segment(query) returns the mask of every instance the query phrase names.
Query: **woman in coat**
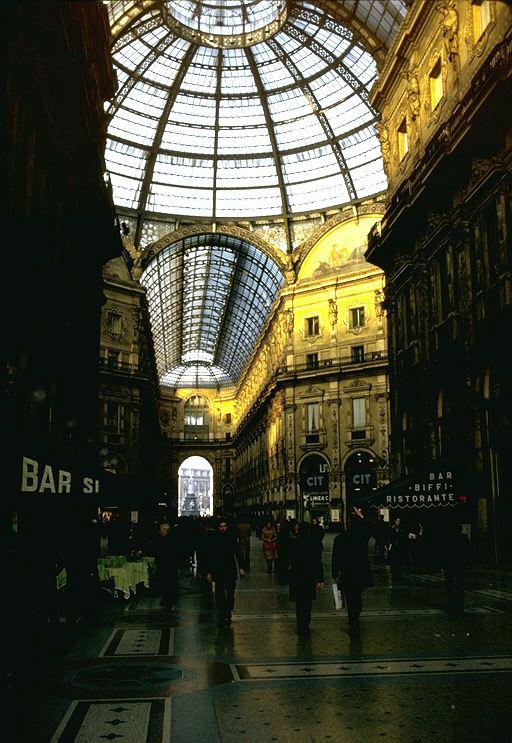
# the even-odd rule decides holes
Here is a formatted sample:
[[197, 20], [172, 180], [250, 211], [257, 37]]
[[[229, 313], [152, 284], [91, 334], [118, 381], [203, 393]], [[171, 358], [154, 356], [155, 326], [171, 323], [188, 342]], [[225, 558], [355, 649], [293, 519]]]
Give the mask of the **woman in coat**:
[[322, 561], [322, 546], [318, 539], [312, 536], [309, 527], [304, 524], [295, 523], [290, 536], [288, 558], [288, 566], [289, 592], [290, 600], [295, 602], [296, 608], [297, 630], [300, 637], [308, 636], [311, 618], [312, 600], [316, 599], [316, 593], [323, 589], [324, 579]]
[[273, 562], [277, 559], [277, 537], [276, 530], [269, 519], [261, 532], [261, 537], [263, 544], [263, 549], [264, 557], [266, 561], [267, 571], [268, 575], [272, 573]]
[[277, 545], [277, 571], [278, 583], [281, 587], [287, 585], [288, 581], [289, 553], [289, 547], [290, 535], [288, 531], [281, 522], [276, 523]]
[[352, 510], [350, 526], [349, 530], [339, 533], [333, 542], [332, 563], [332, 577], [336, 581], [343, 591], [347, 608], [349, 627], [349, 634], [353, 637], [358, 637], [360, 633], [360, 624], [359, 619], [362, 608], [362, 591], [366, 588], [374, 585], [368, 556], [368, 541], [370, 534], [370, 529], [361, 509], [354, 506]]

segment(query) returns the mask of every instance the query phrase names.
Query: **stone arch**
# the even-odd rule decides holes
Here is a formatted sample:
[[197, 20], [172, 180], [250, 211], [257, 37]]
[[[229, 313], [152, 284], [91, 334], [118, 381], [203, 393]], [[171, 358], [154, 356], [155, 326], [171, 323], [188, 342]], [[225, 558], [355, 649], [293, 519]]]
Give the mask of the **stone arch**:
[[[192, 453], [182, 458], [178, 467], [178, 515], [213, 515], [214, 505], [215, 472], [213, 464], [208, 457], [198, 453]], [[181, 474], [182, 468], [189, 462], [189, 473]]]
[[350, 451], [343, 461], [343, 475], [345, 482], [345, 491], [347, 512], [349, 513], [352, 505], [362, 502], [368, 501], [377, 488], [377, 471], [379, 458], [372, 450], [367, 447], [359, 447]]
[[[311, 521], [313, 517], [319, 517], [328, 518], [330, 506], [330, 498], [329, 477], [332, 465], [328, 456], [322, 450], [312, 450], [307, 452], [300, 458], [297, 468], [299, 479], [300, 503], [300, 512], [304, 521]], [[309, 459], [311, 463], [306, 469], [305, 464]], [[326, 466], [326, 470], [320, 461], [322, 459]]]
[[296, 269], [297, 276], [299, 276], [302, 267], [306, 258], [315, 247], [319, 241], [333, 229], [363, 216], [374, 216], [377, 218], [384, 214], [385, 207], [383, 202], [375, 201], [370, 203], [347, 207], [335, 215], [313, 231], [306, 240], [297, 247], [294, 252], [294, 262]]
[[197, 224], [188, 226], [167, 234], [147, 247], [142, 254], [142, 269], [146, 268], [149, 263], [163, 250], [169, 246], [191, 236], [197, 235], [220, 234], [227, 235], [249, 243], [259, 249], [278, 265], [284, 275], [287, 266], [286, 257], [279, 249], [259, 236], [249, 230], [237, 226], [223, 225], [217, 225], [215, 231], [209, 224]]

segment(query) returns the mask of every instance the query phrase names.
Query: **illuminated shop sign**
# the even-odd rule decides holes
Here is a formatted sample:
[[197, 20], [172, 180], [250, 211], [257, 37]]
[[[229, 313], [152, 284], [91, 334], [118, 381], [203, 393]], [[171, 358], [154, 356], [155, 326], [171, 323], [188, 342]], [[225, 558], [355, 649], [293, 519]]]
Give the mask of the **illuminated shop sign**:
[[408, 508], [452, 507], [461, 502], [465, 502], [465, 498], [456, 495], [453, 471], [448, 470], [427, 472], [417, 478], [405, 483], [394, 492], [385, 495], [384, 504], [389, 507]]
[[39, 494], [72, 494], [76, 493], [87, 494], [98, 494], [100, 490], [100, 482], [97, 478], [74, 472], [69, 469], [60, 467], [28, 457], [23, 456], [21, 466], [21, 492]]
[[300, 466], [300, 486], [305, 510], [326, 509], [329, 505], [329, 466], [323, 457], [316, 455], [308, 455], [302, 462]]

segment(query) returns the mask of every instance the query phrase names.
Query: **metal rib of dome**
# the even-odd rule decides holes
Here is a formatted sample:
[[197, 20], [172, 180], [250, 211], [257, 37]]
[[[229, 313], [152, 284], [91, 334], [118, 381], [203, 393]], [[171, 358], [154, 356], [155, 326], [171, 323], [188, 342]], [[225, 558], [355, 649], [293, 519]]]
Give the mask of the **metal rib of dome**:
[[227, 235], [211, 233], [191, 236], [169, 245], [154, 257], [143, 272], [140, 281], [146, 289], [159, 377], [162, 385], [174, 387], [220, 387], [236, 383], [242, 373], [284, 280], [283, 274], [275, 261], [258, 248], [243, 240]]
[[[106, 158], [117, 206], [134, 215], [218, 219], [278, 217], [339, 206], [380, 193], [386, 188], [379, 144], [374, 127], [376, 116], [367, 99], [376, 74], [376, 63], [354, 34], [317, 6], [302, 0], [289, 4], [287, 21], [274, 36], [247, 48], [211, 48], [178, 36], [166, 20], [165, 4], [142, 15], [118, 38], [113, 51], [120, 87], [112, 104]], [[393, 0], [397, 10], [403, 0]]]

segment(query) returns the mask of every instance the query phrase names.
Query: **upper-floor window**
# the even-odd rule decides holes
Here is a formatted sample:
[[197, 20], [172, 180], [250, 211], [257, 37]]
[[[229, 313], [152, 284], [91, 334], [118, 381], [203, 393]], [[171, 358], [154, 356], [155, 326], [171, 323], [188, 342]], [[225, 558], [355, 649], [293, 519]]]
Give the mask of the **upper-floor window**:
[[407, 120], [405, 116], [399, 126], [397, 130], [398, 150], [398, 158], [401, 162], [409, 150], [409, 143], [407, 125]]
[[365, 398], [352, 398], [352, 439], [365, 438], [366, 432], [366, 402]]
[[309, 369], [314, 369], [318, 368], [318, 354], [316, 353], [306, 354], [306, 367]]
[[314, 403], [308, 403], [306, 406], [306, 443], [318, 443], [319, 439], [320, 419], [320, 404], [316, 402]]
[[184, 407], [184, 431], [186, 439], [208, 439], [209, 431], [210, 407], [207, 399], [199, 395], [195, 395], [187, 400]]
[[364, 361], [364, 347], [365, 346], [361, 345], [351, 347], [351, 358], [354, 363], [360, 363]]
[[442, 65], [441, 58], [438, 59], [432, 68], [429, 74], [430, 96], [431, 108], [432, 112], [437, 106], [444, 95], [442, 72]]
[[313, 316], [305, 319], [305, 336], [310, 337], [319, 335], [319, 316]]
[[107, 332], [112, 336], [119, 338], [122, 333], [122, 317], [119, 313], [111, 311], [107, 313]]
[[114, 349], [108, 349], [107, 354], [107, 362], [109, 366], [118, 366], [121, 359], [121, 355], [119, 351]]
[[491, 9], [489, 0], [473, 0], [472, 6], [473, 22], [473, 33], [474, 41], [477, 41], [482, 35], [491, 21]]
[[125, 405], [112, 401], [108, 401], [104, 403], [104, 430], [110, 433], [124, 433], [125, 429]]
[[365, 326], [365, 308], [363, 307], [350, 308], [350, 328], [361, 328]]

